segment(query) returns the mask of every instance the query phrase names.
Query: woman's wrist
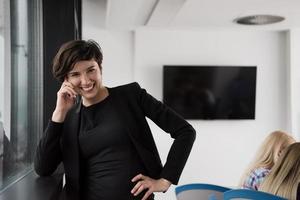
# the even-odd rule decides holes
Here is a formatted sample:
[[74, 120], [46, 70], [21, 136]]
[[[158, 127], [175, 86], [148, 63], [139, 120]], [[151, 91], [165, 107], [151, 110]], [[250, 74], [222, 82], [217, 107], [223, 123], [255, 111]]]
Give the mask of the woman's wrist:
[[51, 121], [52, 120], [54, 122], [60, 123], [64, 122], [66, 114], [65, 112], [61, 111], [55, 110], [52, 115]]
[[163, 192], [166, 192], [168, 190], [172, 183], [166, 179], [164, 178], [160, 178], [159, 180], [163, 186], [164, 190]]

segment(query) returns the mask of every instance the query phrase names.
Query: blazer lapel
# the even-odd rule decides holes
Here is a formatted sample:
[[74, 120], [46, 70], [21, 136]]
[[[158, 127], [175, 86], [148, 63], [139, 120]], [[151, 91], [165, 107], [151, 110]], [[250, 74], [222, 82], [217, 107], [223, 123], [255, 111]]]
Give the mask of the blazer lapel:
[[[121, 122], [132, 142], [139, 156], [143, 162], [149, 174], [152, 178], [158, 178], [160, 172], [162, 168], [161, 163], [159, 158], [155, 157], [154, 153], [148, 148], [145, 147], [145, 143], [149, 142], [146, 136], [141, 137], [140, 134], [146, 134], [146, 132], [151, 132], [151, 131], [147, 126], [143, 127], [143, 131], [139, 129], [136, 123], [139, 123], [139, 121], [136, 121], [134, 117], [131, 116], [135, 113], [133, 110], [130, 110], [130, 105], [126, 103], [126, 99], [124, 102], [124, 95], [123, 97], [121, 93], [115, 92], [114, 94], [112, 91], [113, 98], [113, 102], [120, 116], [120, 118]], [[147, 123], [145, 118], [143, 115], [143, 119], [139, 119], [142, 120], [140, 121], [145, 120], [145, 123]], [[138, 105], [137, 104], [135, 109], [137, 109]]]

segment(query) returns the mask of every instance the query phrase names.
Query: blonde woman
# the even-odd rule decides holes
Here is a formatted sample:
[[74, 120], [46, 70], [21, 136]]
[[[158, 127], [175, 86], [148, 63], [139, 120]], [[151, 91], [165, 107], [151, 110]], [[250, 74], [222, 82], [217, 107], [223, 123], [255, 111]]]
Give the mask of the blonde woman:
[[262, 183], [258, 190], [281, 196], [290, 200], [300, 200], [300, 188], [299, 184], [300, 180], [300, 143], [298, 142], [287, 147], [273, 167], [270, 173]]
[[245, 189], [258, 190], [259, 187], [264, 178], [269, 174], [271, 169], [277, 160], [279, 156], [284, 149], [291, 144], [295, 142], [295, 140], [292, 136], [285, 132], [281, 131], [274, 131], [267, 137], [261, 145], [257, 152], [255, 157], [248, 168], [245, 172], [240, 181], [239, 186], [240, 187]]

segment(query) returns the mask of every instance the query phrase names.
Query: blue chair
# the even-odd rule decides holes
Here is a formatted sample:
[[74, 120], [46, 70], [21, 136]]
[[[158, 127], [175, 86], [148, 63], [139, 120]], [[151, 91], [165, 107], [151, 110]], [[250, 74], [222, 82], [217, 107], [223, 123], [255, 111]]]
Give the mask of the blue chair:
[[176, 187], [175, 190], [177, 200], [223, 200], [223, 193], [226, 191], [231, 190], [230, 188], [209, 184], [196, 183], [194, 184], [188, 184]]
[[236, 190], [231, 190], [224, 193], [224, 200], [287, 200], [287, 199], [271, 194], [259, 191], [244, 189], [234, 189]]

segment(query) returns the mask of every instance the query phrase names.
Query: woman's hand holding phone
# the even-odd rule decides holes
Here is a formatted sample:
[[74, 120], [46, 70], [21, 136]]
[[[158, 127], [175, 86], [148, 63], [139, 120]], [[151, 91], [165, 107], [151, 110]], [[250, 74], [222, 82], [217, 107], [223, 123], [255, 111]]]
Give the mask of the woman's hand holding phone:
[[65, 119], [65, 117], [67, 113], [75, 103], [76, 97], [78, 94], [75, 90], [74, 86], [69, 82], [66, 80], [62, 83], [61, 87], [57, 93], [57, 98], [56, 107], [53, 113], [52, 117], [52, 121], [55, 122], [62, 123]]

